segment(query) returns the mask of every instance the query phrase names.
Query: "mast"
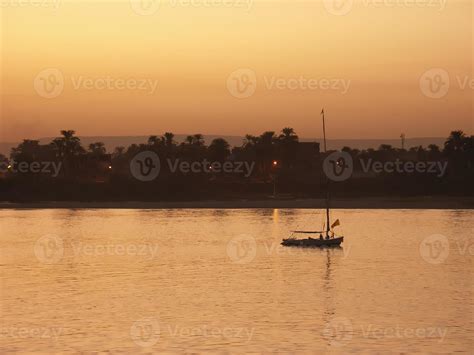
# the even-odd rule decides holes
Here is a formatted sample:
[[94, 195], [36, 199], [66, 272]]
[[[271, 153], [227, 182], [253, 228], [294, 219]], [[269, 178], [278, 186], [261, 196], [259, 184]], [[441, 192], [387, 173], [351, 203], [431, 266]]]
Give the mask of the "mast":
[[[329, 202], [330, 198], [329, 187], [329, 179], [326, 175], [326, 236], [329, 236], [330, 228], [330, 215], [329, 210], [330, 212], [330, 206]], [[324, 151], [326, 154], [327, 150], [326, 136], [325, 123], [325, 116], [324, 107], [321, 112], [323, 124], [324, 147]]]

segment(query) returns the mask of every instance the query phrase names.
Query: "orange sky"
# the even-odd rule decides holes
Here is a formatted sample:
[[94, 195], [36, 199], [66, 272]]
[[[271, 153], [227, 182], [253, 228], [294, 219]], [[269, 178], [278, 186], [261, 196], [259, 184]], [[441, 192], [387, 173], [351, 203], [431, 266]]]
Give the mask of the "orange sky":
[[[330, 0], [296, 1], [242, 0], [162, 0], [156, 8], [124, 0], [117, 1], [87, 2], [67, 0], [31, 0], [18, 6], [20, 0], [0, 0], [2, 13], [1, 86], [1, 120], [0, 141], [14, 141], [22, 139], [56, 135], [60, 129], [74, 129], [81, 135], [136, 135], [159, 134], [165, 132], [240, 135], [291, 126], [303, 137], [320, 137], [319, 111], [326, 107], [329, 135], [333, 138], [396, 138], [404, 131], [408, 137], [447, 136], [450, 130], [461, 128], [472, 135], [473, 117], [473, 57], [473, 6], [471, 0], [418, 0], [422, 5], [412, 7], [413, 0], [356, 0], [341, 7], [332, 7]], [[349, 11], [344, 16], [334, 12]]]

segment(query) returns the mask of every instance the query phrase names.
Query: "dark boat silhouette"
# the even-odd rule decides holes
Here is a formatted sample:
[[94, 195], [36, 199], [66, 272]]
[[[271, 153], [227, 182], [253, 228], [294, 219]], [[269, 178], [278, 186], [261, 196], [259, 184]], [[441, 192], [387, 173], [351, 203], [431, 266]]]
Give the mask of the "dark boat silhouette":
[[343, 241], [345, 237], [337, 237], [326, 239], [310, 238], [304, 239], [300, 239], [292, 238], [284, 239], [281, 244], [285, 246], [304, 247], [339, 247]]
[[[332, 229], [340, 224], [338, 218], [331, 226], [330, 221], [330, 201], [329, 182], [329, 178], [326, 176], [326, 183], [327, 187], [326, 192], [326, 227], [324, 231], [293, 231], [292, 234], [310, 234], [319, 235], [318, 238], [309, 237], [305, 239], [298, 239], [293, 236], [287, 239], [283, 239], [282, 244], [283, 246], [296, 247], [339, 247], [344, 240], [344, 236], [336, 236]], [[326, 142], [325, 121], [324, 108], [321, 113], [323, 124], [324, 146], [324, 151], [327, 152]]]

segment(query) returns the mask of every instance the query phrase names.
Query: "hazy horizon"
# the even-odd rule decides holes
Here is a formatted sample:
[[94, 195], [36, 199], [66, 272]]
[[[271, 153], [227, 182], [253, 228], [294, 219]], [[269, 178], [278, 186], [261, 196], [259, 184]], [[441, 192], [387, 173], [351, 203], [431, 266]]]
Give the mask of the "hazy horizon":
[[[367, 149], [371, 148], [376, 149], [382, 144], [389, 144], [395, 147], [400, 147], [401, 143], [401, 138], [395, 138], [345, 139], [327, 138], [327, 147], [331, 150], [340, 150], [345, 146], [349, 146], [354, 149]], [[77, 135], [81, 140], [82, 146], [87, 147], [90, 143], [103, 142], [108, 152], [112, 152], [116, 147], [121, 146], [127, 147], [134, 144], [146, 143], [149, 135], [125, 136], [85, 136]], [[435, 144], [442, 147], [447, 137], [406, 137], [405, 142], [406, 149], [422, 145], [426, 148], [430, 144]], [[244, 136], [232, 135], [204, 134], [204, 142], [209, 145], [214, 138], [223, 138], [227, 140], [231, 147], [241, 146], [243, 142]], [[0, 154], [9, 155], [12, 148], [17, 146], [21, 141], [15, 142], [0, 142]], [[322, 142], [322, 137], [299, 137], [300, 141], [305, 142]], [[28, 139], [35, 139], [40, 141], [40, 144], [47, 144], [56, 137], [31, 137]], [[181, 134], [177, 133], [174, 140], [181, 144], [189, 134]]]

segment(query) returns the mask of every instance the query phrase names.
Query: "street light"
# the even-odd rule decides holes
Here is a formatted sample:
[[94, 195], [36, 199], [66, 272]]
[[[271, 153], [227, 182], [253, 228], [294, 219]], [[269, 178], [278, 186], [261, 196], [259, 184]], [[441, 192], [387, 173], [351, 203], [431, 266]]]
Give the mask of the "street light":
[[271, 175], [273, 175], [273, 198], [276, 198], [277, 192], [277, 173], [276, 169], [278, 165], [278, 161], [277, 160], [273, 160], [272, 164], [275, 169], [275, 172]]

